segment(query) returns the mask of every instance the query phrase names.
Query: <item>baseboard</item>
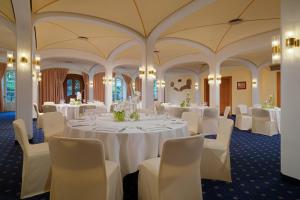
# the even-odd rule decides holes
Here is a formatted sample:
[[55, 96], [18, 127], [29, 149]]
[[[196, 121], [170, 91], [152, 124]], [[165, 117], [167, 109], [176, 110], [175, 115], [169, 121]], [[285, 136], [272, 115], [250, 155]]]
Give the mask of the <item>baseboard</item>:
[[281, 178], [283, 181], [291, 183], [291, 184], [300, 186], [300, 180], [297, 179], [283, 174], [281, 172], [280, 175], [281, 173]]

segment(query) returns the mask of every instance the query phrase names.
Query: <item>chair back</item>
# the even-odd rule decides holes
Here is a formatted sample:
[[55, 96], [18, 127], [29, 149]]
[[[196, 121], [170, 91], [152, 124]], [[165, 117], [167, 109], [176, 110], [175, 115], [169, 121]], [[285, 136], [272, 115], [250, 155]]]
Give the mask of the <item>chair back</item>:
[[13, 122], [13, 126], [15, 134], [15, 136], [22, 149], [24, 154], [27, 155], [28, 153], [29, 148], [30, 144], [29, 144], [27, 132], [24, 121], [22, 119], [18, 119]]
[[202, 199], [201, 179], [200, 172], [200, 164], [203, 146], [203, 138], [199, 136], [192, 136], [194, 137], [189, 137], [169, 140], [164, 143], [162, 153], [160, 166], [159, 173], [159, 192], [160, 200], [167, 200], [198, 199]]
[[172, 116], [177, 118], [181, 118], [182, 117], [182, 113], [184, 112], [188, 112], [189, 110], [189, 108], [179, 107], [168, 107], [167, 109], [167, 113]]
[[80, 105], [79, 108], [79, 113], [82, 114], [87, 110], [93, 110], [94, 109], [95, 110], [96, 109], [96, 105]]
[[219, 115], [218, 113], [218, 109], [214, 108], [208, 108], [204, 109], [203, 115], [203, 119], [211, 118], [218, 119]]
[[188, 129], [190, 131], [197, 134], [198, 132], [199, 115], [195, 112], [183, 112], [182, 115], [182, 119], [186, 121], [187, 121]]
[[64, 132], [65, 128], [65, 119], [63, 115], [59, 112], [48, 112], [50, 113], [45, 113], [42, 117], [41, 115], [42, 121], [42, 125], [44, 132], [44, 134], [46, 138], [50, 137], [54, 135], [61, 134]]
[[44, 105], [42, 106], [43, 108], [44, 113], [51, 112], [56, 112], [57, 110], [56, 106], [54, 105]]
[[107, 199], [107, 181], [105, 163], [104, 147], [100, 140], [86, 139], [76, 139], [57, 137], [52, 137], [49, 141], [49, 146], [52, 169], [52, 179], [50, 195], [52, 200], [65, 200], [69, 199], [76, 200]]
[[231, 107], [230, 106], [226, 106], [224, 112], [224, 118], [228, 118], [229, 112], [230, 114]]
[[240, 104], [236, 107], [240, 109], [240, 113], [243, 114], [247, 114], [248, 113], [248, 109], [247, 105], [241, 104]]
[[155, 108], [154, 106], [156, 114], [164, 114], [165, 112], [165, 107], [160, 103], [162, 102], [155, 101], [154, 104]]
[[270, 115], [268, 111], [260, 108], [253, 108], [252, 111], [252, 117], [255, 118], [261, 118], [261, 119], [263, 118], [267, 120], [270, 120]]
[[233, 129], [234, 121], [230, 119], [224, 118], [219, 121], [217, 135], [217, 141], [223, 144], [224, 148], [229, 149], [230, 141]]
[[54, 105], [55, 103], [56, 102], [47, 101], [49, 102], [44, 102], [43, 106], [44, 105]]
[[36, 103], [34, 103], [33, 106], [37, 116], [40, 114], [39, 111], [38, 107]]

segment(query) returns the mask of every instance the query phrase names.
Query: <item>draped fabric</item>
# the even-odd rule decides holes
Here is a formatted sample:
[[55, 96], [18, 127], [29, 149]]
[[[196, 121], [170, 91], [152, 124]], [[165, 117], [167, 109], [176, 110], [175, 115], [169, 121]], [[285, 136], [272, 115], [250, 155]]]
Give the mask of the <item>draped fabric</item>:
[[84, 90], [84, 95], [83, 97], [85, 100], [87, 102], [89, 98], [89, 75], [85, 73], [83, 73]]
[[42, 79], [39, 85], [39, 108], [40, 106], [40, 109], [44, 102], [48, 101], [52, 101], [56, 103], [59, 103], [61, 99], [64, 99], [64, 89], [63, 84], [69, 70], [68, 69], [60, 68], [53, 68], [51, 69], [43, 70], [42, 73]]
[[124, 74], [122, 74], [124, 80], [126, 84], [127, 92], [127, 98], [132, 95], [132, 91], [131, 82], [132, 81], [131, 77], [128, 76]]
[[2, 79], [4, 76], [6, 69], [7, 66], [6, 63], [0, 63], [0, 112], [3, 112], [4, 110], [4, 100], [2, 94]]
[[95, 100], [99, 101], [104, 102], [105, 98], [105, 85], [103, 83], [103, 77], [105, 76], [105, 72], [100, 72], [102, 73], [98, 73], [94, 75], [93, 80], [94, 96], [94, 100]]
[[135, 80], [135, 90], [140, 92], [141, 94], [142, 90], [142, 78], [141, 80], [138, 76]]

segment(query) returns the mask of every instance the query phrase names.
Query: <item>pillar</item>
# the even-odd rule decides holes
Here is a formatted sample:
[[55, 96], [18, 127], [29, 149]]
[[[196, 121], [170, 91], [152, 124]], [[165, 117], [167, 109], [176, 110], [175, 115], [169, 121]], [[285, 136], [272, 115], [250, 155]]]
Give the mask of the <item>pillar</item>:
[[220, 73], [220, 64], [216, 63], [213, 63], [209, 65], [209, 74], [214, 76], [214, 80], [212, 84], [209, 84], [209, 100], [210, 100], [209, 104], [212, 108], [213, 107], [219, 108], [220, 106], [220, 86], [221, 85], [217, 84], [216, 79], [217, 75], [221, 74]]
[[[158, 87], [158, 101], [161, 102], [165, 102], [164, 96], [165, 94], [165, 87]], [[157, 81], [165, 81], [164, 78], [164, 72], [160, 71], [158, 71], [157, 74]]]
[[[105, 104], [107, 108], [108, 113], [110, 111], [110, 107], [112, 104], [112, 84], [113, 86], [112, 82], [107, 82], [105, 85]], [[107, 67], [105, 71], [105, 77], [108, 79], [112, 79], [113, 77], [113, 69], [111, 67]]]
[[[15, 12], [16, 24], [16, 41], [17, 45], [16, 72], [16, 118], [24, 120], [27, 130], [29, 139], [33, 138], [32, 129], [32, 106], [33, 101], [32, 72], [32, 30], [31, 13], [30, 0], [21, 0], [23, 1], [16, 0], [12, 0]], [[27, 59], [27, 63], [21, 63], [21, 57], [25, 57]]]
[[88, 101], [93, 102], [94, 101], [94, 97], [93, 92], [94, 92], [93, 87], [94, 89], [93, 77], [94, 79], [94, 73], [89, 73], [89, 97]]
[[260, 100], [259, 89], [260, 85], [259, 84], [259, 73], [258, 68], [256, 71], [252, 71], [252, 105], [259, 104], [260, 104]]
[[300, 14], [299, 10], [300, 6], [300, 1], [294, 0], [285, 0], [281, 2], [281, 29], [282, 49], [281, 78], [281, 149], [281, 173], [287, 176], [300, 180], [300, 160], [299, 156], [300, 148], [300, 136], [299, 132], [300, 128], [299, 118], [300, 108], [299, 104], [300, 100], [300, 92], [299, 88], [300, 84], [300, 48], [298, 47], [288, 50], [285, 44], [285, 40], [287, 37], [287, 33], [292, 33], [295, 38], [300, 39]]

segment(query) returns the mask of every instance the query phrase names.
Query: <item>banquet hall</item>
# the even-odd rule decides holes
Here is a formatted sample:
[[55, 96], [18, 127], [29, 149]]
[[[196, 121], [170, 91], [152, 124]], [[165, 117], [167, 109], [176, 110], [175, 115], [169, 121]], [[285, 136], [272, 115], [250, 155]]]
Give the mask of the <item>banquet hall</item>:
[[43, 0], [0, 0], [0, 200], [26, 199], [31, 200], [184, 200], [300, 200], [300, 125], [299, 121], [300, 83], [300, 0]]

